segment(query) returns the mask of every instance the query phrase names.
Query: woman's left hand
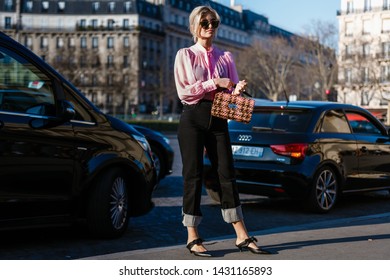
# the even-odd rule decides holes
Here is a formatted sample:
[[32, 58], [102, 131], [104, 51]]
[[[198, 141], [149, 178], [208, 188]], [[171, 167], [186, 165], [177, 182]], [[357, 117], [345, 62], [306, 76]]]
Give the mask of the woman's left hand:
[[234, 90], [232, 94], [234, 95], [238, 95], [246, 89], [244, 88], [248, 85], [247, 84], [246, 80], [241, 80], [243, 81], [239, 81], [236, 85]]

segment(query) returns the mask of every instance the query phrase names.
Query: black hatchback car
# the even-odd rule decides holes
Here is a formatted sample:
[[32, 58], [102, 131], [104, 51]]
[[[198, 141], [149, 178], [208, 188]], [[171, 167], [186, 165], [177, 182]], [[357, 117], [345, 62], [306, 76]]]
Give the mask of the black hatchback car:
[[[286, 196], [303, 200], [310, 210], [325, 213], [332, 209], [341, 194], [357, 192], [381, 190], [390, 188], [390, 138], [384, 125], [365, 109], [352, 105], [328, 102], [303, 101], [289, 102], [269, 102], [256, 106], [251, 122], [246, 124], [233, 121], [229, 121], [229, 128], [237, 182], [240, 192], [272, 197], [277, 196]], [[208, 194], [215, 200], [219, 200], [219, 186], [214, 171], [206, 154], [205, 159], [206, 170], [205, 184]]]
[[102, 113], [73, 86], [52, 68], [26, 48], [0, 32], [0, 229], [11, 229], [15, 228], [70, 224], [76, 222], [84, 222], [93, 235], [104, 237], [118, 237], [126, 230], [130, 216], [137, 216], [147, 213], [152, 207], [151, 196], [156, 183], [156, 174], [149, 145], [145, 137], [131, 126], [119, 120]]

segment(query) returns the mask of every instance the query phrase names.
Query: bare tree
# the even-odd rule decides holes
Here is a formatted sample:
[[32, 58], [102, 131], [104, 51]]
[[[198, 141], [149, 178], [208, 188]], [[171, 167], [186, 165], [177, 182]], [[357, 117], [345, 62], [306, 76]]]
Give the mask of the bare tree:
[[306, 33], [300, 37], [295, 45], [299, 47], [302, 66], [306, 76], [308, 85], [313, 89], [313, 93], [310, 99], [326, 99], [326, 93], [333, 89], [334, 86], [337, 82], [338, 67], [336, 54], [337, 44], [337, 37], [338, 33], [337, 29], [333, 23], [319, 20], [313, 20], [309, 26], [306, 26]]
[[253, 93], [255, 97], [260, 97], [261, 94], [267, 98], [275, 101], [279, 99], [279, 96], [285, 92], [288, 79], [292, 74], [291, 70], [296, 58], [296, 53], [290, 42], [286, 39], [279, 37], [268, 37], [264, 40], [259, 40], [249, 47], [241, 54], [237, 64], [237, 67], [241, 77], [249, 81], [249, 90]]

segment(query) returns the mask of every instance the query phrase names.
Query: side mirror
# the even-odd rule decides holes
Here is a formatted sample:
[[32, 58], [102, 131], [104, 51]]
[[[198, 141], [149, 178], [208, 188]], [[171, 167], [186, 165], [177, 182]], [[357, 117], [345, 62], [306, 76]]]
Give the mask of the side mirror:
[[35, 129], [45, 129], [61, 125], [69, 121], [75, 117], [76, 113], [76, 112], [73, 106], [69, 101], [63, 100], [61, 100], [59, 106], [59, 112], [57, 117], [51, 117], [35, 118], [30, 121], [30, 126]]

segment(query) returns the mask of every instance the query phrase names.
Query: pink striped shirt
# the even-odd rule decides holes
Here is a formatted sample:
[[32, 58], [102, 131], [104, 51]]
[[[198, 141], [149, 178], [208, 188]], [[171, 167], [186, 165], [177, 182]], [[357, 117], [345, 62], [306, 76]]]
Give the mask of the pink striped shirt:
[[226, 51], [222, 51], [213, 46], [212, 46], [208, 52], [203, 46], [198, 43], [188, 48], [184, 48], [179, 50], [176, 56], [174, 68], [174, 72], [175, 80], [178, 96], [182, 103], [189, 104], [196, 104], [202, 99], [207, 99], [212, 100], [217, 89], [217, 87], [212, 79], [217, 78], [229, 78], [235, 83], [239, 82], [237, 71], [234, 63], [232, 54]]

